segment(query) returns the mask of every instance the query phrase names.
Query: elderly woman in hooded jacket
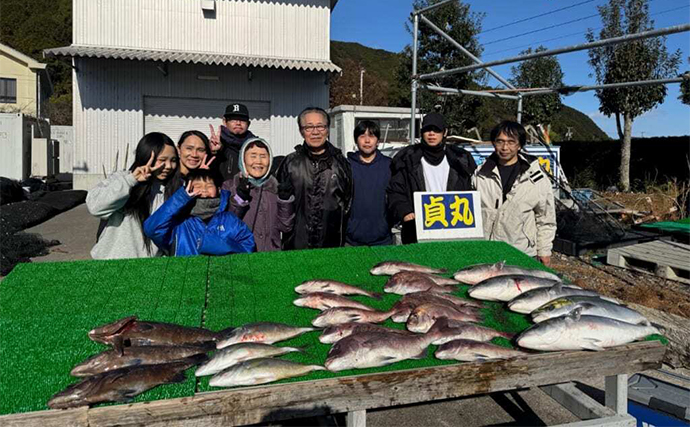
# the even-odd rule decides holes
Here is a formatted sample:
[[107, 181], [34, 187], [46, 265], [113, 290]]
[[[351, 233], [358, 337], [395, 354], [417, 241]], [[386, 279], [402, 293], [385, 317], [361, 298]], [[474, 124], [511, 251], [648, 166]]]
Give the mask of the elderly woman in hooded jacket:
[[271, 175], [273, 158], [271, 148], [267, 141], [261, 138], [254, 137], [246, 141], [241, 148], [239, 156], [241, 160], [239, 164], [240, 172], [231, 179], [224, 182], [222, 188], [234, 194], [230, 201], [229, 210], [245, 222], [253, 233], [256, 244], [257, 251], [275, 251], [281, 249], [281, 233], [287, 233], [291, 231], [294, 225], [294, 199], [293, 190], [289, 184], [280, 185], [275, 177]]

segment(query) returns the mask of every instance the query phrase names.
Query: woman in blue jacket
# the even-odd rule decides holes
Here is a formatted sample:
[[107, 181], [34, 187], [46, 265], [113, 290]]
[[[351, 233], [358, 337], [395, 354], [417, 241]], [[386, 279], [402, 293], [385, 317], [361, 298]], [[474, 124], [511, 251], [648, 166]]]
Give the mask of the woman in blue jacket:
[[187, 187], [180, 188], [152, 215], [144, 222], [144, 231], [157, 246], [165, 250], [171, 255], [179, 256], [200, 255], [224, 255], [232, 253], [252, 252], [255, 247], [253, 234], [245, 224], [232, 213], [227, 211], [230, 195], [227, 190], [219, 190], [212, 172], [207, 169], [193, 169], [187, 175]]

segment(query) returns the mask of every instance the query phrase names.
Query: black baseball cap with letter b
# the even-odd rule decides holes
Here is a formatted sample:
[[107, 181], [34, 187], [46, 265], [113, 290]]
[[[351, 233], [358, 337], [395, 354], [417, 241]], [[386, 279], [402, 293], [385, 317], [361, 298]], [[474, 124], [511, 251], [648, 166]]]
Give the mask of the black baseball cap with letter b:
[[228, 105], [225, 110], [225, 114], [224, 115], [225, 119], [234, 119], [249, 120], [249, 115], [248, 108], [243, 104], [238, 103], [234, 103]]

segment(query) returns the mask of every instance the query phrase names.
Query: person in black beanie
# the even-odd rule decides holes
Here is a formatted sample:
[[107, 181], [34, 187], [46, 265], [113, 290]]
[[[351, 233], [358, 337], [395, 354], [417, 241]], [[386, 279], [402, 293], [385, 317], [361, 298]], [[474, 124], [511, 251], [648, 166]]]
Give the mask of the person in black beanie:
[[436, 192], [453, 191], [472, 191], [472, 175], [477, 167], [470, 153], [462, 148], [452, 145], [447, 145], [445, 141], [446, 129], [444, 117], [439, 113], [434, 112], [426, 115], [423, 120], [421, 129], [422, 143], [407, 146], [397, 154], [391, 164], [391, 177], [387, 190], [389, 215], [395, 223], [402, 223], [401, 239], [403, 244], [416, 243], [417, 239], [415, 225], [414, 200], [413, 196], [414, 192], [432, 191]]
[[211, 134], [210, 138], [211, 154], [216, 156], [215, 167], [222, 177], [223, 182], [231, 179], [239, 172], [240, 168], [239, 154], [243, 145], [248, 139], [257, 137], [249, 130], [250, 122], [248, 108], [243, 104], [236, 103], [227, 105], [222, 123], [217, 132], [212, 125], [209, 125]]

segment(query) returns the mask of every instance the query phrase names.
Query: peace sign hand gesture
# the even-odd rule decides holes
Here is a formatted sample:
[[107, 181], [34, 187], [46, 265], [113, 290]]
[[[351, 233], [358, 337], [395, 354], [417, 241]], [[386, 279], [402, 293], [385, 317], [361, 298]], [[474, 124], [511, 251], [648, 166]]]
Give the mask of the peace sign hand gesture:
[[212, 154], [216, 154], [222, 147], [220, 136], [222, 124], [218, 129], [218, 132], [215, 131], [213, 125], [209, 124], [210, 130], [210, 139], [209, 139], [211, 151]]
[[139, 182], [145, 182], [149, 180], [153, 174], [155, 172], [163, 167], [165, 163], [162, 163], [157, 166], [153, 167], [155, 156], [154, 152], [152, 150], [150, 159], [146, 165], [137, 167], [132, 173], [133, 177]]
[[201, 195], [201, 192], [198, 191], [193, 188], [193, 184], [192, 181], [189, 181], [186, 187], [186, 191], [189, 197], [194, 198], [195, 198]]
[[216, 157], [211, 157], [211, 158], [207, 163], [206, 160], [208, 156], [208, 155], [205, 154], [200, 166], [199, 165], [199, 169], [210, 169], [210, 164], [214, 161]]

